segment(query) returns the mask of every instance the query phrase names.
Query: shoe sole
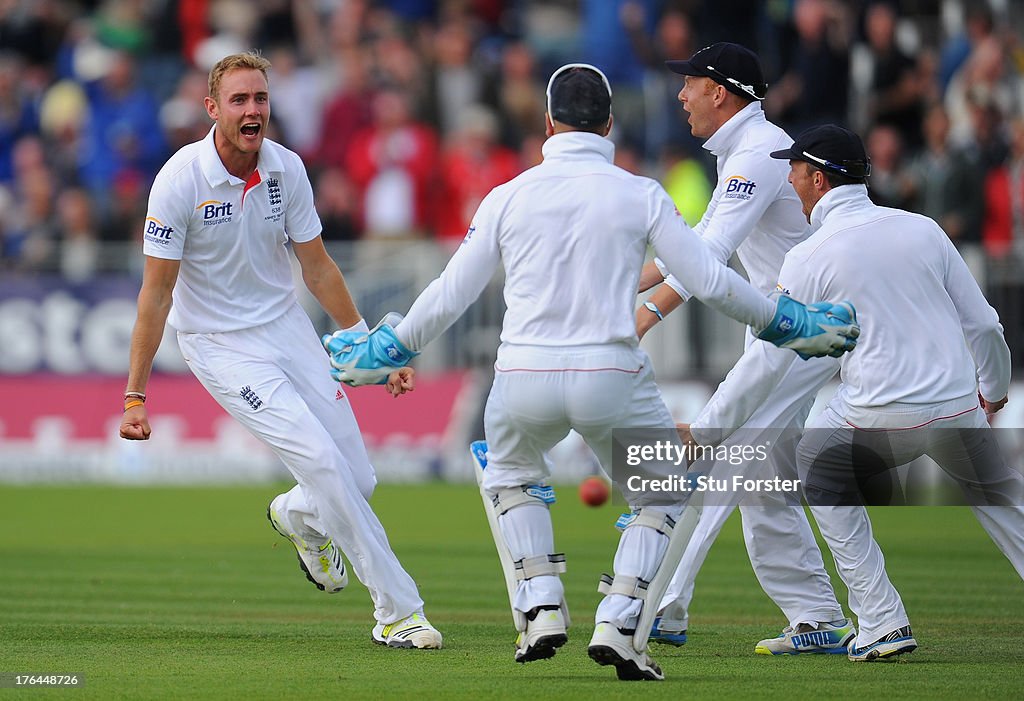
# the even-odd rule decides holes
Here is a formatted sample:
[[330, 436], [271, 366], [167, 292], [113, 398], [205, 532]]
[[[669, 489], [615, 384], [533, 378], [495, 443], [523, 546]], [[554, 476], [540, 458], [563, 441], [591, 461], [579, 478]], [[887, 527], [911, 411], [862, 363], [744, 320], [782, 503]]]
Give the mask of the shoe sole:
[[568, 641], [568, 637], [566, 633], [559, 633], [541, 637], [521, 654], [517, 650], [515, 661], [519, 663], [525, 663], [554, 657], [558, 648], [562, 647]]
[[271, 514], [271, 509], [268, 505], [266, 514], [268, 520], [276, 532], [291, 543], [296, 550], [296, 556], [301, 569], [305, 575], [308, 581], [312, 583], [318, 590], [332, 594], [342, 591], [345, 587], [343, 586], [337, 589], [328, 591], [324, 585], [316, 580], [312, 575], [298, 551], [292, 538], [279, 530]]
[[[849, 660], [857, 662], [869, 662], [889, 659], [904, 654], [913, 652], [918, 647], [915, 640], [911, 639], [906, 641], [899, 641], [896, 643], [887, 643], [879, 645], [862, 656], [849, 656]], [[897, 646], [890, 648], [886, 646], [895, 645]]]
[[776, 656], [782, 656], [786, 655], [793, 656], [797, 655], [824, 654], [841, 655], [848, 654], [848, 647], [844, 646], [835, 648], [809, 649], [789, 651], [780, 651], [776, 652], [764, 647], [756, 646], [754, 652], [759, 655]]
[[665, 678], [659, 669], [642, 669], [634, 660], [623, 658], [612, 646], [602, 645], [593, 645], [588, 648], [588, 656], [600, 666], [614, 665], [619, 680], [628, 681], [661, 681]]

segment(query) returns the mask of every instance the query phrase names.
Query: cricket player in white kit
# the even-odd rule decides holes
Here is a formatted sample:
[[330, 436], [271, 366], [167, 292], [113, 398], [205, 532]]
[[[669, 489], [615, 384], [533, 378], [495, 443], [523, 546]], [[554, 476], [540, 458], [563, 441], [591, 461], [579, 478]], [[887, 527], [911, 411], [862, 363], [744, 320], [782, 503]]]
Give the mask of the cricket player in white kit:
[[[121, 437], [137, 440], [149, 439], [150, 427], [145, 408], [145, 390], [166, 321], [177, 330], [180, 348], [191, 370], [223, 408], [274, 451], [294, 476], [298, 485], [273, 500], [267, 512], [274, 528], [293, 543], [306, 576], [323, 591], [340, 592], [348, 580], [340, 548], [370, 593], [375, 609], [374, 642], [394, 647], [440, 648], [442, 636], [426, 619], [416, 585], [391, 549], [382, 525], [368, 503], [377, 482], [347, 397], [331, 379], [329, 360], [296, 297], [287, 246], [291, 247], [299, 261], [306, 286], [341, 328], [366, 330], [339, 270], [323, 246], [311, 186], [299, 156], [264, 137], [269, 117], [268, 61], [254, 53], [226, 56], [211, 70], [205, 107], [215, 123], [205, 139], [181, 148], [158, 173], [151, 192], [144, 234], [145, 269], [133, 335]], [[410, 387], [411, 375], [391, 376], [389, 387], [395, 395]]]
[[[361, 383], [402, 364], [454, 322], [482, 291], [500, 264], [504, 266], [506, 311], [484, 423], [489, 450], [482, 485], [501, 527], [494, 532], [515, 562], [518, 583], [510, 590], [510, 604], [524, 623], [516, 643], [515, 659], [521, 663], [551, 657], [568, 638], [560, 574], [566, 558], [555, 550], [549, 507], [551, 500], [549, 450], [575, 428], [610, 472], [613, 428], [673, 427], [672, 419], [658, 392], [647, 355], [637, 346], [632, 304], [648, 244], [653, 246], [674, 274], [710, 305], [761, 330], [762, 337], [773, 339], [785, 314], [775, 310], [776, 305], [715, 259], [681, 218], [667, 194], [655, 181], [628, 173], [613, 164], [614, 146], [606, 137], [611, 128], [611, 89], [605, 76], [593, 66], [572, 63], [554, 72], [548, 85], [547, 140], [543, 147], [544, 162], [491, 192], [481, 204], [464, 241], [439, 278], [422, 293], [396, 328], [383, 323], [369, 334], [341, 334], [325, 339], [340, 380]], [[614, 665], [620, 680], [662, 680], [661, 669], [646, 653], [646, 632], [635, 642], [646, 593], [670, 547], [670, 536], [684, 504], [652, 504], [649, 495], [631, 493], [626, 496], [635, 512], [627, 520], [597, 614], [588, 654], [601, 665]], [[852, 348], [850, 316], [830, 321], [799, 304], [791, 310], [797, 318], [808, 312], [818, 317], [808, 325], [797, 319], [807, 337], [772, 341], [814, 356]], [[784, 295], [779, 304], [797, 304]]]
[[[969, 498], [976, 517], [1019, 574], [1024, 577], [1024, 489], [1021, 475], [1002, 462], [986, 417], [1005, 405], [1010, 378], [1010, 355], [998, 318], [948, 237], [934, 221], [919, 215], [872, 204], [864, 183], [871, 169], [858, 135], [833, 125], [808, 129], [790, 147], [771, 154], [790, 163], [790, 181], [814, 230], [812, 236], [790, 251], [780, 273], [780, 286], [797, 294], [855, 295], [865, 331], [855, 354], [839, 362], [826, 357], [799, 364], [767, 347], [769, 361], [758, 364], [761, 375], [745, 374], [741, 383], [728, 378], [719, 389], [720, 400], [751, 408], [784, 384], [797, 384], [811, 397], [840, 369], [842, 384], [823, 413], [811, 421], [798, 447], [798, 469], [812, 513], [835, 558], [838, 573], [849, 589], [849, 605], [858, 618], [859, 631], [847, 654], [852, 661], [871, 661], [910, 652], [917, 648], [902, 601], [886, 574], [883, 555], [873, 537], [860, 486], [866, 472], [874, 477], [926, 454], [954, 479]], [[696, 432], [696, 442], [715, 440]]]
[[[694, 230], [723, 264], [735, 253], [757, 289], [766, 294], [775, 289], [785, 253], [810, 234], [798, 197], [787, 181], [788, 167], [769, 157], [771, 151], [790, 146], [792, 139], [780, 128], [766, 120], [761, 104], [767, 89], [758, 57], [742, 45], [721, 42], [699, 50], [688, 60], [667, 61], [669, 69], [686, 77], [679, 97], [694, 135], [708, 139], [703, 146], [717, 158], [718, 182], [706, 212]], [[812, 531], [802, 506], [787, 505], [782, 495], [746, 495], [741, 503], [738, 494], [703, 503], [700, 520], [661, 606], [663, 611], [650, 635], [653, 641], [681, 646], [685, 642], [695, 578], [711, 546], [729, 516], [739, 502], [746, 548], [760, 585], [784, 613], [789, 624], [779, 637], [762, 641], [754, 648], [757, 653], [778, 654], [846, 652], [846, 645], [854, 636], [852, 622], [846, 619], [837, 600]], [[788, 399], [772, 395], [750, 418], [739, 435], [745, 445], [772, 444], [770, 469], [782, 478], [796, 479], [795, 440], [811, 407], [808, 400], [793, 417], [780, 416]], [[647, 302], [637, 310], [637, 329], [639, 337], [690, 296], [682, 284], [663, 270], [658, 260], [645, 266], [640, 291], [664, 280]], [[756, 478], [754, 462], [738, 468], [723, 461], [708, 467], [718, 476], [724, 469]], [[752, 363], [765, 352], [749, 330], [746, 336], [745, 363]], [[729, 418], [715, 414], [712, 401], [699, 418], [697, 424], [716, 428]], [[780, 388], [780, 392], [803, 392], [798, 386]]]

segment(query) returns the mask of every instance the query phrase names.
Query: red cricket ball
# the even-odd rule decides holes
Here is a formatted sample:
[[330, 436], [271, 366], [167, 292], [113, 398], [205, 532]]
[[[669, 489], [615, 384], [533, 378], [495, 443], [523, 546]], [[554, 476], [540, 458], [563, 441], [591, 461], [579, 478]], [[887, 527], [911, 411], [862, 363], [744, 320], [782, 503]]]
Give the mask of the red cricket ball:
[[602, 505], [607, 502], [610, 496], [610, 488], [607, 482], [603, 478], [596, 476], [592, 476], [585, 479], [580, 483], [579, 490], [579, 495], [582, 502], [587, 505], [593, 507], [597, 507]]

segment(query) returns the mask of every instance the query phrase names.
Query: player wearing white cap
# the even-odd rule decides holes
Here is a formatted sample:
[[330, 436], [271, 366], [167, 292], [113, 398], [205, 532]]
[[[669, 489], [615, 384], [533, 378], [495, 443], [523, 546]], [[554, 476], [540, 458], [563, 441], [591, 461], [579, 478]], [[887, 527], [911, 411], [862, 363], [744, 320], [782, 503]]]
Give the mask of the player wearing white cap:
[[[767, 88], [757, 55], [741, 45], [723, 42], [701, 49], [688, 60], [667, 61], [668, 68], [686, 77], [679, 95], [694, 136], [706, 138], [704, 147], [717, 158], [718, 181], [708, 208], [695, 229], [723, 264], [735, 253], [757, 289], [765, 293], [774, 290], [785, 254], [810, 233], [799, 200], [787, 182], [788, 168], [769, 157], [771, 151], [788, 146], [793, 140], [780, 128], [766, 120], [761, 104]], [[741, 495], [737, 493], [704, 500], [700, 521], [662, 604], [663, 611], [650, 635], [653, 641], [676, 645], [684, 644], [695, 578], [715, 538], [736, 506], [740, 506], [744, 538], [750, 560], [762, 588], [782, 610], [789, 624], [780, 636], [759, 642], [754, 649], [761, 654], [844, 653], [855, 632], [836, 598], [819, 549], [802, 506], [787, 504], [784, 493]], [[740, 465], [698, 463], [696, 470], [710, 470], [717, 476], [738, 471], [750, 478], [769, 470], [783, 478], [796, 479], [795, 442], [812, 403], [808, 400], [792, 417], [781, 416], [787, 397], [771, 396], [755, 412], [737, 436], [737, 443], [773, 445], [769, 463], [753, 461]], [[690, 295], [670, 274], [637, 313], [637, 330], [640, 337]], [[763, 345], [748, 331], [744, 358], [730, 374], [735, 374], [764, 355]], [[713, 399], [699, 416], [696, 425], [718, 427], [728, 418], [715, 411], [718, 405]], [[644, 267], [641, 291], [663, 280], [658, 260]], [[803, 394], [799, 386], [786, 385], [777, 391]]]
[[[811, 511], [835, 558], [837, 570], [849, 590], [849, 605], [858, 618], [859, 631], [847, 654], [855, 662], [882, 659], [913, 651], [917, 647], [902, 600], [889, 579], [864, 504], [886, 503], [894, 468], [927, 454], [960, 486], [980, 523], [1023, 578], [1024, 564], [1024, 479], [1003, 461], [986, 417], [1005, 406], [1010, 377], [1010, 356], [996, 312], [989, 305], [959, 254], [939, 225], [924, 216], [872, 204], [865, 183], [871, 167], [858, 135], [836, 126], [822, 126], [802, 132], [791, 147], [771, 154], [790, 163], [790, 180], [815, 233], [790, 251], [780, 273], [780, 286], [799, 294], [856, 295], [865, 330], [856, 354], [839, 361], [822, 358], [798, 365], [767, 347], [768, 361], [743, 376], [741, 384], [728, 377], [717, 393], [722, 403], [733, 403], [737, 426], [744, 414], [783, 384], [804, 387], [805, 397], [811, 397], [840, 369], [842, 383], [823, 413], [812, 420], [798, 446], [798, 470]], [[713, 444], [717, 437], [695, 430], [692, 437], [700, 444]]]
[[[254, 53], [225, 56], [210, 72], [206, 110], [215, 123], [205, 139], [181, 148], [161, 170], [153, 184], [144, 231], [145, 268], [130, 352], [130, 367], [120, 436], [134, 440], [148, 440], [151, 431], [144, 401], [152, 363], [167, 321], [177, 330], [179, 346], [191, 370], [219, 404], [279, 456], [299, 484], [272, 501], [267, 512], [274, 529], [293, 543], [306, 576], [323, 591], [339, 592], [348, 582], [341, 551], [347, 556], [358, 578], [368, 587], [375, 609], [374, 642], [394, 647], [440, 648], [443, 637], [424, 617], [418, 589], [391, 549], [383, 528], [368, 502], [377, 482], [347, 397], [329, 377], [330, 366], [311, 323], [297, 302], [288, 251], [289, 244], [301, 267], [304, 282], [331, 317], [344, 329], [366, 329], [338, 268], [323, 246], [311, 186], [299, 156], [264, 137], [270, 113], [267, 60]], [[408, 388], [411, 375], [391, 375], [389, 387], [396, 395]]]
[[[481, 204], [464, 241], [441, 275], [415, 300], [407, 317], [394, 327], [383, 323], [369, 334], [342, 333], [325, 339], [338, 379], [358, 383], [377, 382], [452, 324], [482, 291], [500, 264], [504, 266], [506, 311], [484, 421], [488, 448], [481, 487], [506, 577], [517, 630], [515, 661], [526, 662], [550, 657], [566, 642], [568, 625], [561, 579], [565, 558], [555, 548], [549, 505], [553, 500], [548, 451], [575, 428], [608, 470], [612, 470], [612, 429], [663, 427], [678, 442], [671, 417], [658, 392], [647, 355], [638, 348], [632, 306], [647, 245], [652, 245], [674, 274], [710, 305], [760, 330], [760, 337], [807, 354], [840, 353], [853, 347], [850, 309], [839, 305], [835, 318], [783, 296], [772, 302], [715, 259], [680, 217], [667, 193], [653, 180], [633, 175], [613, 164], [614, 146], [606, 137], [612, 126], [610, 85], [594, 66], [570, 64], [553, 73], [548, 86], [547, 133], [542, 163], [492, 191]], [[606, 578], [588, 653], [600, 665], [614, 665], [620, 679], [663, 679], [659, 666], [646, 654], [647, 634], [656, 609], [644, 600], [658, 602], [697, 515], [677, 501], [666, 503], [650, 493], [626, 492], [633, 512], [620, 520], [623, 531], [614, 560], [614, 575]], [[778, 337], [780, 327], [790, 328], [788, 340]]]

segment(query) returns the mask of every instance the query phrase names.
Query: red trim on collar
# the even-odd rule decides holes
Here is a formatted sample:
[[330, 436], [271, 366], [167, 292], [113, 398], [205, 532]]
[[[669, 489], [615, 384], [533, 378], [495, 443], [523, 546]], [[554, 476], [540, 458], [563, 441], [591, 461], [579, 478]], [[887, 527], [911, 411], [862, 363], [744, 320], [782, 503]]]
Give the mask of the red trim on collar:
[[249, 178], [245, 185], [243, 192], [242, 198], [242, 202], [244, 205], [244, 199], [245, 195], [249, 190], [257, 185], [261, 182], [261, 177], [257, 168]]

